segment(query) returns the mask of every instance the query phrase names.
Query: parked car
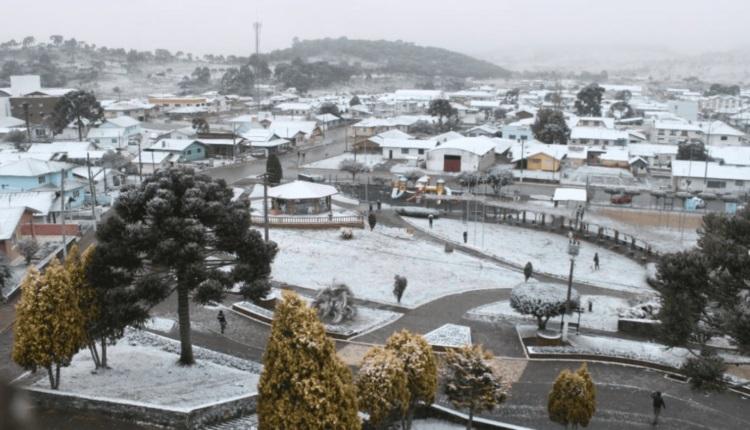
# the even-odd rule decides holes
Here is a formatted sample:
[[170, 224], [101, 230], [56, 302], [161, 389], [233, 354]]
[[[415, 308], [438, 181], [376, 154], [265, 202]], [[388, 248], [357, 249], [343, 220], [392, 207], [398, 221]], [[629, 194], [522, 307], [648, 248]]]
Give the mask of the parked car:
[[614, 204], [631, 204], [632, 202], [632, 196], [628, 194], [620, 194], [618, 195], [612, 195], [611, 199], [611, 203]]

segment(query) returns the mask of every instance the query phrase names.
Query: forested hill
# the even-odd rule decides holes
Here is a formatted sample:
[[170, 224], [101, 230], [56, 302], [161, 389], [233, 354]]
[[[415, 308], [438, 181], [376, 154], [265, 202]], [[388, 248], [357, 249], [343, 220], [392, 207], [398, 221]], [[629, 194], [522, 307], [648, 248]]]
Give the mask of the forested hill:
[[287, 62], [297, 58], [309, 61], [322, 60], [332, 62], [344, 62], [370, 70], [388, 73], [399, 73], [426, 76], [447, 76], [463, 78], [472, 77], [480, 79], [506, 77], [510, 75], [509, 71], [492, 63], [442, 48], [426, 47], [400, 41], [370, 40], [357, 40], [345, 38], [327, 38], [314, 40], [295, 41], [292, 47], [271, 52], [266, 55], [270, 62]]

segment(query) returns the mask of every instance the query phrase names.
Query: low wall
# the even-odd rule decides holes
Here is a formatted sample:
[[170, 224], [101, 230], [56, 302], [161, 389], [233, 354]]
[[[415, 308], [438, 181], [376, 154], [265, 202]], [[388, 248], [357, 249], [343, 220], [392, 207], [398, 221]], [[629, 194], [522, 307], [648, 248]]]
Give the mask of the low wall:
[[[34, 235], [45, 236], [61, 236], [63, 231], [63, 224], [23, 224], [21, 227], [21, 235], [32, 235], [32, 230]], [[81, 231], [79, 224], [65, 224], [64, 230], [66, 235], [72, 235], [70, 236], [80, 235]]]
[[72, 410], [101, 413], [116, 419], [146, 423], [169, 428], [189, 430], [197, 429], [209, 424], [220, 422], [256, 412], [257, 393], [219, 403], [190, 409], [170, 408], [132, 402], [119, 401], [111, 399], [103, 399], [74, 395], [67, 393], [43, 389], [26, 388], [34, 404], [41, 408], [64, 411]]
[[618, 320], [618, 331], [624, 333], [635, 336], [650, 339], [654, 339], [657, 337], [657, 333], [660, 327], [660, 322], [656, 320], [634, 319], [626, 319], [622, 318]]

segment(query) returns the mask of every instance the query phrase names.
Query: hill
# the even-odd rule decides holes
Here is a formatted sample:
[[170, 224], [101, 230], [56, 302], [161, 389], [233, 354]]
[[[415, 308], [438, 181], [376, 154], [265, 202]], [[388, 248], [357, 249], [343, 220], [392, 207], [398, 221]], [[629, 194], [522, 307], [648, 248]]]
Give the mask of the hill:
[[429, 76], [446, 76], [462, 78], [472, 77], [480, 79], [510, 77], [510, 71], [489, 62], [477, 59], [467, 55], [441, 48], [427, 47], [401, 41], [371, 40], [359, 40], [342, 37], [335, 39], [330, 38], [311, 40], [297, 41], [289, 48], [273, 51], [264, 56], [271, 62], [288, 62], [298, 58], [307, 61], [325, 61], [335, 63], [345, 63], [375, 72]]

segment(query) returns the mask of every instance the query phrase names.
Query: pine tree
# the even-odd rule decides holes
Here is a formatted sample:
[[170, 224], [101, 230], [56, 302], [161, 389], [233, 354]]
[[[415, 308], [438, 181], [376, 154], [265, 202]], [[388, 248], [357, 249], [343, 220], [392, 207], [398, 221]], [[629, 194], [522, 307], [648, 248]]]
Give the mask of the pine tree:
[[369, 424], [376, 428], [386, 428], [395, 419], [403, 419], [407, 409], [409, 401], [408, 381], [402, 360], [392, 351], [379, 347], [374, 347], [367, 352], [360, 367], [357, 382], [357, 391], [361, 409], [369, 415]]
[[281, 302], [277, 304], [269, 341], [264, 356], [264, 368], [260, 378], [259, 387], [258, 415], [261, 428], [276, 429], [304, 429], [337, 430], [359, 429], [361, 425], [358, 415], [357, 399], [350, 371], [337, 357], [334, 343], [326, 336], [324, 327], [312, 309], [294, 293], [285, 292]]
[[14, 361], [24, 368], [34, 370], [40, 367], [47, 369], [51, 387], [58, 390], [60, 382], [60, 368], [69, 365], [72, 358], [86, 340], [83, 325], [84, 319], [78, 305], [78, 295], [72, 286], [70, 277], [63, 266], [55, 259], [47, 268], [43, 276], [40, 276], [33, 267], [25, 281], [21, 300], [17, 308], [17, 318], [14, 330], [15, 336], [13, 354]]
[[[147, 304], [157, 302], [176, 292], [180, 339], [180, 364], [193, 365], [190, 317], [190, 298], [199, 303], [222, 300], [227, 289], [238, 283], [242, 287], [268, 277], [277, 248], [274, 242], [264, 242], [259, 232], [251, 228], [247, 201], [232, 201], [232, 192], [223, 180], [217, 180], [186, 167], [158, 170], [139, 186], [131, 186], [122, 192], [114, 207], [114, 212], [97, 230], [98, 243], [89, 272], [91, 284], [106, 290], [107, 304], [101, 307], [103, 313], [118, 312], [102, 328], [102, 336], [111, 337], [121, 335], [122, 323], [142, 322], [148, 309]], [[227, 266], [233, 267], [229, 273], [220, 269]]]
[[407, 376], [409, 393], [409, 403], [406, 418], [402, 422], [402, 429], [410, 429], [414, 411], [418, 402], [431, 403], [434, 399], [437, 389], [437, 365], [435, 357], [430, 346], [422, 336], [412, 333], [407, 330], [403, 330], [390, 336], [385, 345], [386, 349], [393, 351], [404, 363], [404, 369]]
[[266, 172], [268, 176], [268, 182], [272, 184], [276, 184], [280, 183], [283, 177], [283, 173], [281, 164], [277, 155], [275, 154], [270, 154], [267, 159], [266, 164]]
[[566, 368], [558, 376], [548, 397], [548, 413], [551, 421], [567, 426], [572, 426], [576, 428], [580, 425], [586, 428], [595, 411], [595, 389], [587, 368], [583, 365], [575, 374]]
[[480, 344], [461, 348], [456, 350], [450, 349], [445, 357], [448, 374], [445, 387], [445, 393], [456, 408], [468, 409], [469, 419], [467, 423], [467, 430], [471, 430], [473, 421], [474, 413], [492, 409], [497, 405], [505, 401], [507, 396], [505, 388], [500, 379], [494, 372], [489, 362], [493, 359], [493, 355], [488, 351], [484, 351]]

